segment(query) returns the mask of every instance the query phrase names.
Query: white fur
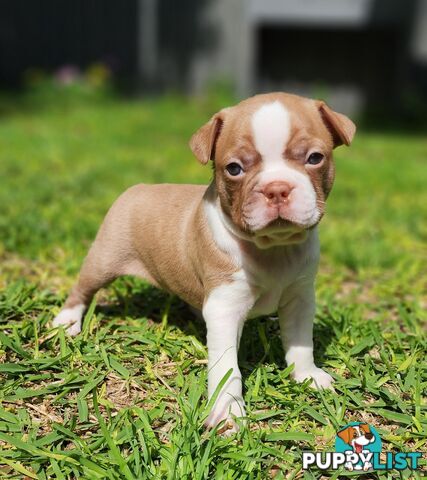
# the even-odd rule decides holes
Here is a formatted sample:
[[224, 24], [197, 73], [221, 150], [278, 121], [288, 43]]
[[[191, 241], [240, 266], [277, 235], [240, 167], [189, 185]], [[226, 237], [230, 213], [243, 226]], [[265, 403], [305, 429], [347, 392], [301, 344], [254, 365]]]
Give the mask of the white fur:
[[313, 343], [312, 334], [315, 309], [314, 274], [312, 278], [303, 279], [300, 283], [293, 286], [293, 296], [279, 308], [279, 317], [282, 339], [286, 354], [285, 358], [288, 365], [294, 364], [294, 369], [292, 373], [294, 379], [300, 382], [311, 378], [313, 385], [317, 388], [329, 388], [333, 381], [331, 376], [315, 365], [313, 355]]
[[[315, 191], [309, 177], [289, 166], [286, 161], [280, 158], [280, 163], [276, 160], [268, 161], [264, 161], [264, 165], [258, 179], [259, 184], [261, 189], [270, 182], [281, 181], [288, 183], [294, 187], [289, 196], [289, 204], [287, 208], [287, 214], [291, 220], [297, 223], [308, 227], [316, 224], [319, 219], [320, 213], [317, 208]], [[254, 213], [259, 215], [258, 211]], [[260, 224], [260, 219], [257, 220]]]
[[279, 100], [263, 105], [254, 113], [251, 120], [254, 138], [255, 146], [257, 150], [263, 158], [270, 159], [275, 159], [280, 158], [284, 151], [290, 135], [290, 117], [289, 113]]
[[203, 202], [206, 218], [215, 242], [222, 251], [230, 255], [238, 267], [241, 267], [243, 261], [235, 230], [230, 220], [226, 219], [219, 204], [219, 200], [215, 197], [215, 193], [210, 186], [211, 191], [207, 193]]
[[229, 369], [233, 368], [233, 373], [221, 392], [208, 420], [208, 425], [216, 425], [220, 420], [229, 419], [232, 415], [244, 416], [244, 404], [242, 394], [241, 377], [237, 362], [237, 352], [241, 333], [245, 319], [279, 312], [279, 316], [284, 347], [288, 364], [294, 364], [294, 377], [298, 382], [310, 377], [318, 388], [327, 388], [332, 382], [332, 378], [325, 372], [315, 366], [313, 359], [312, 326], [314, 314], [314, 280], [316, 273], [319, 254], [319, 242], [316, 228], [309, 232], [304, 242], [260, 251], [254, 246], [255, 256], [241, 250], [239, 240], [246, 239], [244, 235], [237, 231], [222, 210], [218, 202], [208, 196], [203, 202], [207, 218], [213, 237], [219, 248], [231, 256], [239, 269], [233, 276], [233, 283], [220, 286], [212, 291], [206, 301], [203, 310], [203, 315], [207, 325], [207, 337], [209, 357], [209, 396], [211, 397], [219, 383]]
[[356, 443], [364, 446], [374, 442], [375, 441], [375, 437], [370, 438], [372, 439], [367, 439], [365, 435], [365, 432], [361, 429], [359, 425], [356, 425], [352, 427], [357, 431], [358, 435], [358, 437], [351, 440], [351, 444], [354, 450], [356, 450], [355, 445]]
[[[376, 441], [374, 436], [370, 439], [366, 439], [365, 432], [360, 428], [361, 427], [357, 425], [353, 427], [356, 431], [359, 437], [351, 439], [350, 443], [353, 448], [353, 451], [356, 452], [356, 448], [355, 445], [356, 443], [360, 445], [365, 446]], [[369, 450], [363, 449], [359, 455], [360, 455], [362, 459], [362, 465], [358, 464], [354, 465], [350, 462], [346, 463], [345, 466], [350, 471], [356, 470], [360, 470], [367, 471], [372, 468], [372, 463], [367, 460], [363, 460], [363, 455], [370, 455], [371, 453]]]
[[207, 327], [208, 363], [208, 393], [211, 398], [220, 382], [231, 368], [232, 370], [231, 376], [224, 385], [218, 396], [207, 421], [208, 426], [213, 426], [224, 420], [233, 421], [233, 429], [236, 429], [232, 416], [240, 417], [245, 416], [245, 411], [242, 390], [241, 374], [238, 366], [237, 357], [238, 347], [245, 319], [254, 301], [253, 295], [247, 283], [237, 274], [234, 283], [219, 286], [211, 292], [203, 308], [203, 314]]
[[[290, 134], [290, 115], [282, 103], [277, 101], [261, 106], [252, 116], [252, 128], [255, 146], [262, 157], [263, 167], [258, 177], [256, 189], [261, 191], [269, 182], [284, 181], [293, 187], [289, 197], [289, 201], [285, 212], [288, 219], [306, 227], [316, 224], [320, 215], [316, 203], [316, 193], [308, 176], [293, 168], [284, 157], [285, 150]], [[253, 202], [245, 212], [246, 220], [253, 230], [260, 230], [268, 224], [268, 218], [266, 218], [266, 204], [264, 198], [259, 198], [257, 202]]]
[[79, 304], [71, 308], [66, 308], [60, 311], [53, 321], [53, 327], [57, 327], [61, 326], [66, 327], [66, 332], [71, 336], [76, 336], [81, 330], [82, 317], [86, 307], [84, 304]]
[[295, 284], [301, 282], [314, 282], [319, 256], [319, 240], [316, 228], [307, 232], [306, 237], [303, 242], [297, 244], [285, 245], [266, 250], [252, 249], [256, 256], [242, 252], [239, 241], [244, 240], [250, 241], [251, 237], [247, 236], [235, 228], [230, 220], [223, 212], [218, 202], [211, 199], [204, 199], [204, 205], [205, 213], [215, 242], [220, 249], [232, 257], [239, 271], [239, 279], [251, 286], [257, 300], [249, 313], [251, 317], [259, 315], [274, 313], [293, 293], [294, 289], [290, 288]]

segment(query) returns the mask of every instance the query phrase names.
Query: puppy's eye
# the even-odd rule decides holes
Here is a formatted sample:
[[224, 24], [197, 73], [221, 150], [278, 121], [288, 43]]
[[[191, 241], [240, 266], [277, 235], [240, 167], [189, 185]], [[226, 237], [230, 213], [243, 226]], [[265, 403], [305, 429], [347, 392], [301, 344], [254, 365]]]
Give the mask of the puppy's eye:
[[317, 165], [321, 163], [324, 158], [324, 156], [322, 153], [318, 152], [312, 152], [307, 159], [306, 163], [312, 165]]
[[237, 163], [234, 162], [229, 164], [226, 167], [227, 172], [232, 176], [237, 176], [243, 172], [243, 170], [241, 166]]

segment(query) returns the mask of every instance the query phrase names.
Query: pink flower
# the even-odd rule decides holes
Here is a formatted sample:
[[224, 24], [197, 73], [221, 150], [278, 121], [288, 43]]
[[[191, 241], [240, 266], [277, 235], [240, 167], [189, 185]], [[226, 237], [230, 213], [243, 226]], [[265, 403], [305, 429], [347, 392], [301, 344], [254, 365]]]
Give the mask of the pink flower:
[[80, 73], [79, 69], [75, 66], [71, 65], [66, 65], [56, 70], [54, 77], [56, 81], [60, 84], [66, 86], [75, 83], [80, 77]]

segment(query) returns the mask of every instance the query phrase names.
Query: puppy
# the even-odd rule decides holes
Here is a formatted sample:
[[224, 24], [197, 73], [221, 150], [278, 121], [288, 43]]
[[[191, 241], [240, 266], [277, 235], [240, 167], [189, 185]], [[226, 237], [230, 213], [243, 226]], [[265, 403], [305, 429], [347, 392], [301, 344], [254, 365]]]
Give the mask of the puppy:
[[218, 112], [191, 137], [190, 148], [202, 165], [213, 161], [214, 177], [210, 185], [135, 185], [120, 196], [110, 209], [83, 264], [79, 279], [53, 324], [66, 326], [70, 335], [79, 334], [83, 314], [95, 293], [121, 275], [134, 275], [178, 296], [202, 312], [207, 328], [208, 366], [208, 391], [210, 398], [228, 371], [233, 371], [220, 391], [207, 421], [208, 426], [214, 426], [223, 420], [234, 430], [233, 416], [245, 416], [241, 377], [237, 360], [238, 345], [246, 318], [278, 313], [286, 362], [294, 365], [293, 376], [296, 382], [311, 378], [315, 387], [324, 388], [331, 386], [332, 377], [314, 364], [312, 330], [315, 307], [314, 283], [319, 256], [318, 224], [323, 215], [325, 203], [334, 181], [333, 149], [341, 144], [350, 145], [356, 128], [349, 118], [332, 110], [323, 102], [283, 93], [272, 93], [255, 96]]
[[[347, 444], [352, 448], [353, 452], [357, 454], [370, 452], [363, 447], [375, 441], [375, 436], [371, 431], [369, 425], [365, 423], [360, 423], [359, 425], [349, 426], [343, 430], [339, 431], [337, 435]], [[366, 471], [373, 467], [370, 462], [365, 462], [363, 466], [358, 464], [355, 466], [350, 462], [345, 464], [347, 469], [352, 471], [354, 469], [358, 470], [362, 469]]]

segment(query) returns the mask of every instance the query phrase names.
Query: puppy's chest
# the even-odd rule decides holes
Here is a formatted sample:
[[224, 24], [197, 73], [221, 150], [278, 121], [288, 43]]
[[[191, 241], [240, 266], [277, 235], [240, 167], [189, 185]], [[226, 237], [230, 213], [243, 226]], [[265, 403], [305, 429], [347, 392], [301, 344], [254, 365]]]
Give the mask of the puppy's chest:
[[275, 288], [264, 293], [256, 300], [255, 304], [249, 313], [248, 317], [252, 318], [263, 315], [269, 315], [277, 312], [283, 292], [283, 289]]
[[291, 292], [293, 286], [310, 270], [307, 266], [306, 259], [300, 255], [290, 257], [278, 258], [273, 261], [262, 264], [257, 264], [244, 267], [246, 277], [254, 294], [255, 303], [249, 314], [250, 318], [262, 315], [266, 315], [276, 313], [280, 304], [285, 300], [287, 295]]

